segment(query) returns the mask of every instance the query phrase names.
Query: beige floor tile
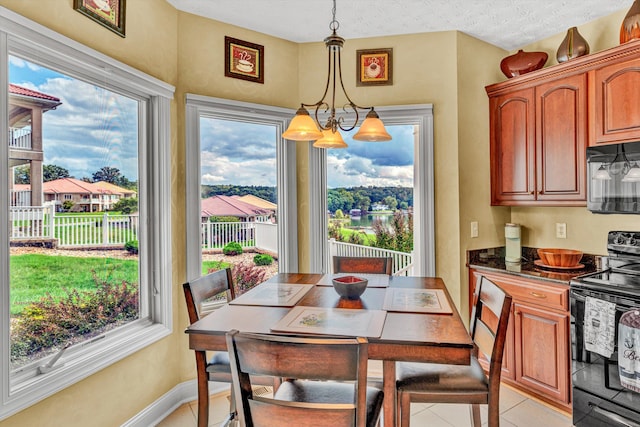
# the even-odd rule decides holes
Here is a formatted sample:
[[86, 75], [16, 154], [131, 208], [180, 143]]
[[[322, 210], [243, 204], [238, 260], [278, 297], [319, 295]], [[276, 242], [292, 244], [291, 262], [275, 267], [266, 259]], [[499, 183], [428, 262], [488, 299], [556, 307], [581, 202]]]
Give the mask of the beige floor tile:
[[157, 423], [157, 427], [196, 427], [196, 417], [192, 409], [190, 404], [183, 404], [158, 424]]
[[412, 426], [418, 426], [441, 427], [459, 427], [456, 425], [446, 421], [430, 409], [432, 408], [427, 408], [415, 414], [412, 414], [410, 424]]
[[572, 419], [563, 413], [551, 409], [546, 406], [529, 399], [528, 399], [515, 406], [502, 414], [502, 417], [518, 427], [535, 427], [539, 426], [552, 427], [572, 427]]
[[[228, 393], [222, 393], [211, 396], [209, 404], [209, 426], [218, 426], [221, 422], [225, 420], [228, 414], [229, 410], [229, 406]], [[196, 400], [194, 401], [189, 403], [190, 406], [197, 420], [198, 405]]]
[[467, 404], [437, 404], [428, 409], [452, 425], [459, 427], [471, 427], [471, 406]]

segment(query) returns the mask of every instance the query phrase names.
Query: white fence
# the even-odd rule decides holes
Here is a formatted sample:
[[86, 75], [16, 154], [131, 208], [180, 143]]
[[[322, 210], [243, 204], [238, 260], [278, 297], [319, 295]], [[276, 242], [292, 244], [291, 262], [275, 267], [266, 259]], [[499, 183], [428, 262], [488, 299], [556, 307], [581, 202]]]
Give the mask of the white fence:
[[202, 250], [222, 249], [227, 244], [231, 242], [237, 242], [243, 247], [255, 247], [255, 227], [256, 223], [252, 222], [203, 222], [201, 226], [202, 238]]
[[332, 258], [334, 256], [374, 257], [393, 257], [393, 269], [392, 274], [398, 276], [409, 276], [413, 275], [413, 254], [366, 246], [348, 243], [339, 242], [334, 239], [329, 239], [329, 267], [331, 271], [333, 267]]
[[255, 244], [256, 248], [267, 251], [273, 254], [278, 254], [277, 239], [277, 224], [261, 222], [255, 222]]
[[94, 247], [123, 246], [127, 241], [138, 240], [138, 215], [119, 215], [104, 213], [93, 215], [56, 215], [54, 209], [50, 207], [12, 207], [10, 211], [11, 233], [11, 240], [42, 239], [57, 240], [58, 247]]

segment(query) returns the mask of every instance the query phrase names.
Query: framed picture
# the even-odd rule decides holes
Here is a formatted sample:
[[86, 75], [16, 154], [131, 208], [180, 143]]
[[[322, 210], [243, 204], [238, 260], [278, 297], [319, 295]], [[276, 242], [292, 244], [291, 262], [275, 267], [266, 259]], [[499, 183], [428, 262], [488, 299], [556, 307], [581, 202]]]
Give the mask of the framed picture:
[[225, 76], [251, 81], [264, 84], [264, 47], [260, 45], [225, 36]]
[[74, 9], [99, 23], [122, 37], [125, 37], [125, 0], [74, 0]]
[[393, 85], [392, 72], [392, 48], [382, 49], [357, 50], [357, 86], [384, 85]]

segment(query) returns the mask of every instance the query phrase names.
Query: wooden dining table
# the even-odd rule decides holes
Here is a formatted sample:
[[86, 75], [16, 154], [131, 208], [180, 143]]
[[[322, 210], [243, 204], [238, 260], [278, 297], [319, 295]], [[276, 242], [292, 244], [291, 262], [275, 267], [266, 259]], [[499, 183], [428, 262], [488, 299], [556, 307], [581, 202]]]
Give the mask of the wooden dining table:
[[[402, 361], [459, 364], [469, 364], [473, 345], [471, 338], [441, 278], [431, 277], [391, 276], [386, 287], [368, 287], [358, 300], [341, 299], [332, 286], [319, 286], [319, 282], [326, 281], [327, 277], [319, 274], [281, 273], [264, 283], [314, 284], [294, 306], [302, 307], [345, 308], [379, 312], [385, 305], [385, 295], [394, 289], [410, 288], [417, 289], [438, 289], [443, 291], [451, 308], [451, 313], [434, 313], [399, 311], [386, 311], [380, 335], [368, 337], [369, 360], [381, 360], [383, 365], [383, 389], [384, 393], [383, 418], [385, 427], [395, 426], [396, 418], [395, 385], [396, 375], [395, 362]], [[189, 326], [185, 331], [189, 336], [189, 345], [192, 350], [227, 351], [225, 333], [234, 329], [246, 332], [268, 334], [283, 333], [272, 331], [293, 307], [255, 305], [227, 304]]]

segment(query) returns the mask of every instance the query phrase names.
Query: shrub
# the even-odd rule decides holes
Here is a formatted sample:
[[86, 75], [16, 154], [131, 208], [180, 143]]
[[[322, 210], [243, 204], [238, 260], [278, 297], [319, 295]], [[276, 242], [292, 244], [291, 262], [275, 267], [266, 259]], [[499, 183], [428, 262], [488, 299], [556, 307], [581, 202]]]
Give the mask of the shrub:
[[273, 262], [273, 257], [267, 254], [259, 254], [254, 256], [253, 260], [256, 266], [262, 266], [271, 265]]
[[256, 266], [249, 264], [239, 263], [232, 266], [232, 276], [233, 276], [236, 288], [236, 295], [238, 296], [244, 293], [258, 284], [263, 282], [266, 277], [266, 270], [257, 268]]
[[138, 241], [136, 240], [125, 242], [124, 249], [131, 254], [138, 254]]
[[89, 334], [95, 335], [109, 326], [120, 324], [137, 318], [139, 293], [136, 285], [123, 281], [119, 285], [100, 280], [93, 270], [93, 279], [96, 284], [96, 291], [80, 291], [74, 289], [67, 292], [67, 296], [56, 302], [49, 293], [39, 301], [28, 305], [12, 327], [10, 350], [12, 363], [24, 360], [39, 352], [80, 340], [82, 336]]
[[238, 217], [230, 216], [212, 216], [210, 217], [209, 218], [209, 222], [215, 223], [224, 222], [240, 222], [240, 220]]
[[243, 250], [240, 244], [236, 242], [231, 242], [226, 245], [225, 245], [223, 249], [223, 253], [226, 255], [230, 255], [230, 256], [242, 254]]

